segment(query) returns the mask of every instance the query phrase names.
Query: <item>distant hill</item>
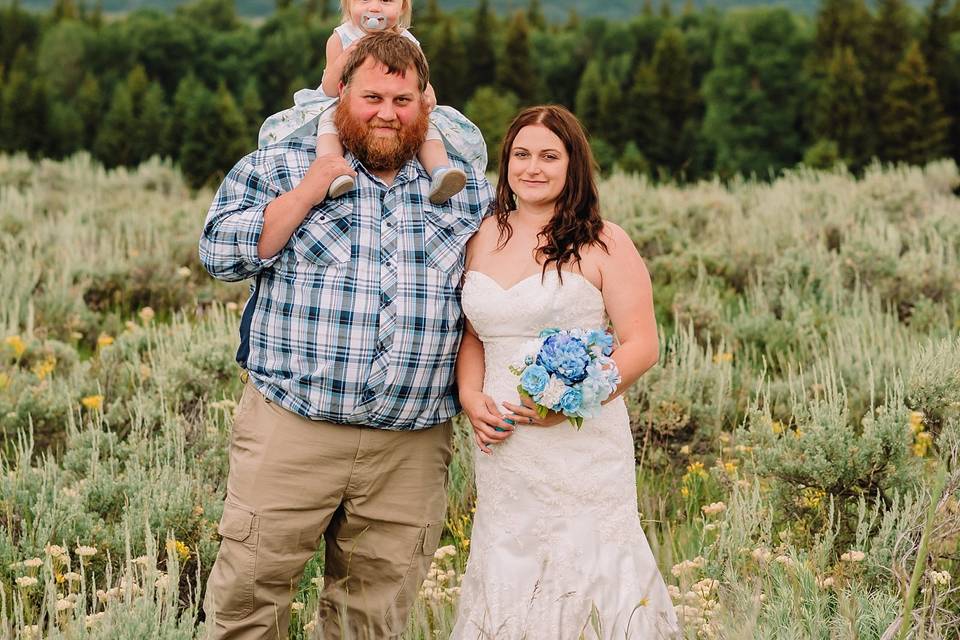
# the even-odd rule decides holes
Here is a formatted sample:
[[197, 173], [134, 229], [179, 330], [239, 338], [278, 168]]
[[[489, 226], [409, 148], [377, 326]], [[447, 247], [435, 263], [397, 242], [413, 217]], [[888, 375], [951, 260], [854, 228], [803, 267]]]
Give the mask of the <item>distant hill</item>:
[[[610, 19], [627, 19], [639, 13], [643, 5], [643, 0], [540, 0], [544, 13], [550, 21], [561, 21], [566, 19], [572, 9], [583, 17], [595, 16]], [[786, 7], [796, 12], [808, 15], [815, 14], [819, 0], [781, 0], [773, 2], [762, 0], [693, 0], [696, 7], [708, 6], [723, 10], [739, 6], [775, 5]], [[179, 4], [180, 0], [102, 0], [105, 11], [109, 13], [123, 13], [146, 7], [170, 11]], [[236, 0], [238, 10], [241, 15], [253, 17], [267, 15], [273, 12], [275, 5], [274, 0]], [[528, 3], [524, 0], [491, 0], [491, 4], [497, 12], [502, 14], [527, 7]], [[476, 6], [476, 0], [438, 0], [441, 8], [448, 11], [469, 10]], [[44, 10], [52, 6], [50, 0], [21, 0], [22, 6], [38, 10]], [[686, 0], [670, 0], [675, 11], [680, 11]], [[909, 4], [918, 7], [926, 6], [924, 0], [908, 0]], [[423, 0], [414, 0], [415, 9], [423, 6]], [[330, 0], [331, 6], [339, 6], [339, 0]], [[658, 8], [663, 0], [653, 0], [654, 6]], [[91, 7], [96, 0], [87, 0], [86, 4]], [[10, 0], [0, 0], [1, 5]]]

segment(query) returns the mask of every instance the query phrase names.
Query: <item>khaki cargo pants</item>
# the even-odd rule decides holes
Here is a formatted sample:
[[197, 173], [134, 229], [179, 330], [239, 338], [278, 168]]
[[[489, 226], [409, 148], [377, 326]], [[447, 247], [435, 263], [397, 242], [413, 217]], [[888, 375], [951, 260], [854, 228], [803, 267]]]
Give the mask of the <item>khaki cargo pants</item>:
[[320, 622], [314, 637], [327, 639], [374, 640], [399, 637], [441, 537], [446, 505], [446, 476], [451, 454], [451, 423], [417, 431], [399, 432], [307, 420], [267, 400], [248, 381], [237, 409], [230, 446], [227, 497], [218, 531], [223, 539], [207, 585], [204, 607], [209, 637], [219, 640], [255, 640], [287, 637], [291, 601], [305, 566], [317, 549], [322, 535], [326, 539], [324, 588], [320, 596]]

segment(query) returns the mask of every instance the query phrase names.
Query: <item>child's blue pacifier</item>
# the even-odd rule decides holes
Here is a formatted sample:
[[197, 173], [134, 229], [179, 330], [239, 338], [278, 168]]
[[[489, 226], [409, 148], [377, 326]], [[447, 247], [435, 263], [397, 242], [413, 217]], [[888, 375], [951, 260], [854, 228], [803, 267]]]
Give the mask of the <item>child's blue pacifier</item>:
[[361, 22], [362, 27], [369, 31], [379, 31], [387, 28], [387, 18], [383, 15], [366, 12], [362, 15]]

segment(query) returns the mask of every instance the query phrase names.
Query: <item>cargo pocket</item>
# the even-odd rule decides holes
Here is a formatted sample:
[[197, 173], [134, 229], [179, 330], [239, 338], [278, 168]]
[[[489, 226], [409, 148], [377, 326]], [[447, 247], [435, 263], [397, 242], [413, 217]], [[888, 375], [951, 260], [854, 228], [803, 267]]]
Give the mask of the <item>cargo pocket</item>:
[[255, 513], [247, 508], [227, 501], [224, 505], [223, 514], [218, 527], [218, 532], [222, 537], [221, 545], [210, 577], [208, 589], [212, 607], [216, 616], [226, 620], [238, 620], [250, 615], [254, 607], [254, 582], [258, 534]]
[[420, 586], [430, 567], [441, 538], [444, 524], [442, 520], [434, 523], [429, 523], [420, 529], [416, 545], [411, 556], [411, 561], [392, 605], [388, 610], [385, 622], [392, 633], [401, 634], [405, 628], [409, 612], [417, 597]]

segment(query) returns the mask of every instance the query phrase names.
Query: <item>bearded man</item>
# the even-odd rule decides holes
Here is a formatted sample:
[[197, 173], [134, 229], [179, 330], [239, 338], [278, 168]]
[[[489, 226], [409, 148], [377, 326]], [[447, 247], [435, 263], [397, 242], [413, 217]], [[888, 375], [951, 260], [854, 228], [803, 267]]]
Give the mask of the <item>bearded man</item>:
[[[401, 35], [382, 33], [363, 38], [351, 53], [343, 72], [336, 118], [346, 158], [317, 157], [314, 137], [281, 142], [247, 155], [226, 176], [209, 211], [200, 243], [200, 259], [213, 277], [228, 281], [256, 278], [241, 318], [238, 360], [249, 376], [233, 422], [225, 506], [218, 530], [223, 540], [208, 583], [204, 607], [212, 637], [219, 639], [285, 638], [293, 593], [323, 536], [325, 551], [319, 621], [323, 638], [392, 638], [400, 635], [439, 541], [445, 519], [447, 466], [451, 455], [451, 419], [458, 411], [452, 373], [462, 325], [459, 291], [466, 242], [479, 225], [493, 194], [490, 187], [467, 163], [451, 158], [469, 176], [465, 190], [441, 206], [429, 203], [430, 177], [415, 158], [426, 132], [428, 66], [419, 48]], [[331, 179], [346, 172], [356, 176], [357, 189], [337, 200], [324, 200]]]

